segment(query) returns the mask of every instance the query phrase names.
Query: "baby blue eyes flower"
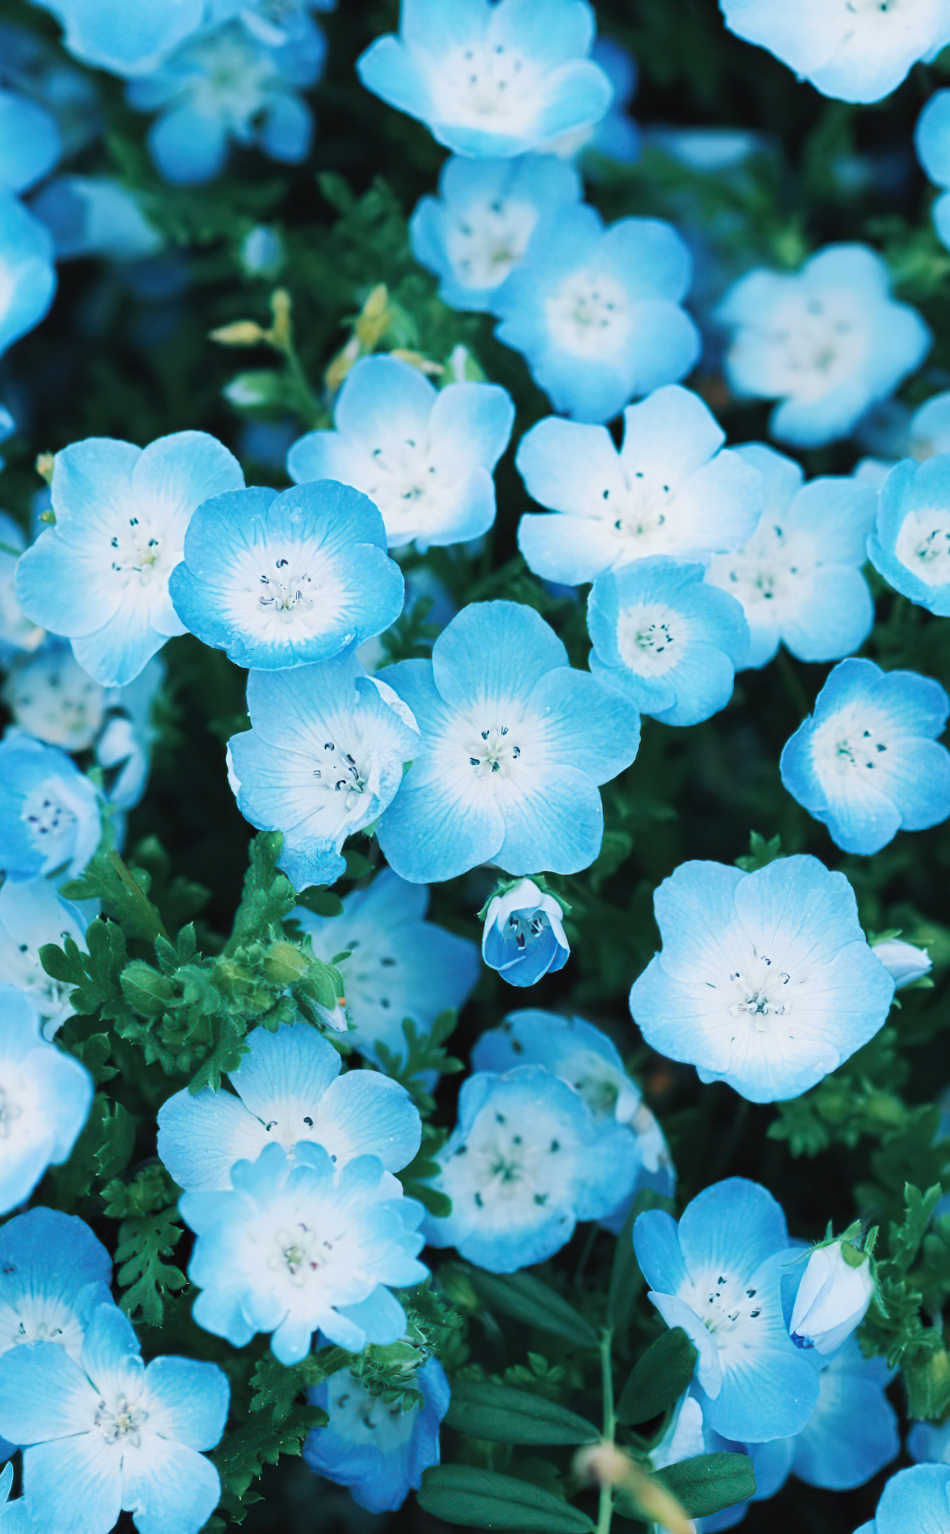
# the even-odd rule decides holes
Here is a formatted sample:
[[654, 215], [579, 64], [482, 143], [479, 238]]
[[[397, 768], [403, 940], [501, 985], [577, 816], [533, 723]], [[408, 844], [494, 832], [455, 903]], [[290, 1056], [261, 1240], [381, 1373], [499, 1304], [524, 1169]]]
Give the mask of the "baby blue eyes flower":
[[[495, 520], [495, 493], [492, 472], [508, 442], [515, 415], [508, 391], [491, 384], [456, 382], [439, 391], [412, 365], [391, 357], [369, 357], [357, 363], [344, 382], [334, 410], [335, 431], [312, 431], [293, 444], [288, 455], [288, 474], [297, 482], [336, 480], [363, 493], [379, 509], [389, 547], [416, 542], [419, 549], [468, 540], [485, 533]], [[343, 504], [346, 522], [354, 521], [353, 498]], [[397, 611], [380, 623], [376, 633], [399, 616]]]
[[888, 271], [882, 259], [868, 247], [856, 243], [828, 246], [809, 259], [797, 274], [787, 275], [759, 268], [743, 276], [726, 292], [715, 317], [732, 336], [724, 359], [727, 380], [736, 397], [780, 400], [770, 419], [770, 435], [798, 447], [817, 447], [847, 436], [872, 405], [888, 397], [923, 360], [933, 343], [930, 331], [916, 309], [892, 300]]
[[932, 967], [932, 960], [926, 950], [896, 938], [889, 938], [872, 944], [876, 956], [885, 966], [895, 982], [895, 988], [899, 990], [928, 975]]
[[61, 139], [55, 119], [46, 109], [20, 93], [0, 88], [0, 188], [15, 192], [22, 192], [47, 175], [56, 164], [62, 151]]
[[476, 157], [510, 157], [549, 146], [561, 135], [595, 124], [606, 114], [612, 98], [612, 85], [602, 70], [588, 58], [595, 34], [595, 14], [585, 0], [549, 0], [542, 11], [517, 0], [402, 0], [400, 34], [378, 38], [356, 63], [362, 85], [393, 106], [426, 123], [435, 138], [456, 153]]
[[924, 830], [950, 817], [950, 753], [935, 738], [943, 732], [950, 709], [950, 698], [938, 682], [907, 671], [884, 672], [870, 660], [854, 658], [835, 667], [816, 699], [814, 712], [786, 743], [781, 756], [782, 780], [789, 792], [814, 816], [826, 824], [835, 843], [847, 852], [870, 855], [888, 844], [899, 830]]
[[169, 575], [182, 556], [186, 528], [197, 507], [208, 498], [244, 485], [238, 461], [216, 440], [203, 432], [186, 431], [159, 439], [143, 450], [119, 440], [88, 438], [56, 454], [50, 495], [56, 520], [19, 559], [15, 590], [25, 613], [51, 632], [68, 637], [78, 662], [103, 686], [122, 686], [137, 677], [167, 638], [186, 631], [169, 598]]
[[528, 155], [512, 159], [447, 159], [439, 175], [439, 197], [427, 196], [419, 201], [410, 221], [410, 240], [416, 261], [440, 278], [439, 295], [454, 310], [490, 311], [499, 286], [523, 259], [540, 214], [581, 201], [581, 181], [574, 167], [553, 155]]
[[701, 1081], [723, 1080], [751, 1102], [788, 1101], [808, 1090], [874, 1036], [886, 1020], [895, 984], [867, 943], [859, 923], [854, 892], [842, 873], [831, 873], [813, 856], [781, 858], [750, 874], [715, 862], [685, 862], [655, 891], [654, 908], [664, 945], [635, 983], [630, 994], [630, 1009], [648, 1044], [670, 1058], [696, 1065]]
[[633, 1189], [639, 1166], [635, 1139], [612, 1119], [596, 1120], [578, 1092], [550, 1071], [523, 1064], [501, 1075], [481, 1070], [465, 1081], [460, 1092], [457, 1127], [435, 1158], [442, 1169], [431, 1185], [451, 1198], [452, 1212], [445, 1217], [426, 1216], [426, 1241], [435, 1246], [454, 1246], [462, 1257], [492, 1272], [510, 1273], [546, 1260], [569, 1240], [578, 1221], [597, 1220], [610, 1213]]
[[68, 1158], [88, 1116], [93, 1094], [92, 1077], [83, 1065], [42, 1038], [39, 1017], [29, 998], [17, 989], [0, 985], [0, 1214], [9, 1212], [27, 1199], [49, 1166], [63, 1164]]
[[424, 1240], [417, 1230], [424, 1212], [420, 1203], [407, 1199], [376, 1157], [361, 1154], [338, 1171], [321, 1145], [298, 1142], [292, 1162], [279, 1144], [267, 1145], [254, 1162], [240, 1161], [231, 1170], [231, 1190], [185, 1193], [179, 1202], [182, 1216], [198, 1235], [189, 1267], [189, 1279], [203, 1290], [192, 1309], [197, 1324], [241, 1348], [258, 1332], [272, 1332], [271, 1347], [280, 1362], [290, 1367], [309, 1353], [313, 1333], [321, 1330], [329, 1341], [357, 1353], [369, 1343], [390, 1344], [406, 1333], [406, 1316], [389, 1287], [408, 1288], [426, 1279], [428, 1270], [416, 1259]]
[[530, 513], [520, 519], [518, 545], [530, 568], [544, 579], [576, 585], [637, 560], [659, 555], [707, 561], [712, 554], [739, 548], [751, 534], [760, 511], [762, 482], [756, 467], [734, 451], [724, 450], [725, 434], [703, 401], [687, 390], [671, 384], [625, 410], [623, 445], [619, 452], [606, 428], [547, 417], [524, 434], [515, 461], [530, 496], [549, 510], [547, 515]]
[[0, 1354], [0, 1431], [13, 1431], [23, 1445], [24, 1500], [31, 1515], [42, 1529], [81, 1529], [84, 1534], [109, 1534], [123, 1509], [130, 1512], [139, 1534], [198, 1534], [218, 1503], [221, 1490], [218, 1472], [203, 1453], [219, 1442], [227, 1416], [230, 1386], [218, 1365], [181, 1357], [158, 1357], [144, 1367], [132, 1325], [113, 1303], [97, 1305], [85, 1336], [80, 1363], [54, 1343], [41, 1341]]
[[83, 775], [64, 752], [23, 736], [10, 735], [0, 742], [0, 867], [12, 881], [27, 880], [65, 870], [64, 877], [77, 877], [96, 850], [101, 838], [100, 796], [90, 780]]
[[897, 591], [939, 616], [950, 616], [950, 454], [941, 454], [919, 464], [906, 459], [890, 472], [880, 491], [876, 527], [868, 538], [867, 553], [873, 565]]
[[509, 984], [521, 987], [531, 986], [546, 974], [558, 972], [566, 962], [571, 951], [563, 930], [563, 907], [553, 896], [543, 891], [531, 879], [522, 879], [491, 899], [485, 911], [481, 954], [486, 965], [498, 971]]
[[759, 443], [738, 448], [738, 456], [761, 474], [760, 513], [757, 525], [740, 548], [712, 559], [705, 579], [735, 597], [743, 607], [750, 631], [750, 650], [743, 665], [759, 669], [774, 657], [781, 643], [800, 660], [814, 662], [840, 659], [860, 647], [873, 628], [875, 606], [861, 569], [866, 557], [866, 540], [874, 520], [875, 496], [872, 487], [849, 478], [820, 478], [806, 485], [800, 465]]
[[793, 1258], [782, 1209], [762, 1186], [741, 1178], [731, 1178], [705, 1189], [688, 1205], [677, 1225], [668, 1214], [653, 1210], [638, 1217], [632, 1232], [638, 1263], [650, 1287], [649, 1297], [669, 1327], [682, 1326], [699, 1352], [695, 1383], [705, 1422], [722, 1436], [740, 1441], [762, 1442], [796, 1433], [804, 1427], [818, 1399], [818, 1373], [788, 1335], [783, 1314], [780, 1279]]
[[340, 1053], [310, 1023], [281, 1024], [275, 1034], [259, 1026], [246, 1035], [249, 1052], [229, 1075], [236, 1096], [223, 1090], [180, 1091], [166, 1101], [158, 1112], [158, 1154], [177, 1183], [186, 1190], [229, 1190], [231, 1167], [239, 1160], [253, 1161], [271, 1141], [280, 1145], [293, 1163], [297, 1142], [315, 1142], [324, 1147], [338, 1169], [361, 1154], [377, 1156], [387, 1171], [397, 1171], [409, 1163], [419, 1148], [421, 1129], [418, 1112], [405, 1089], [388, 1077], [372, 1071], [351, 1070], [340, 1076]]
[[877, 1507], [875, 1519], [861, 1527], [855, 1534], [909, 1534], [910, 1530], [937, 1534], [950, 1524], [950, 1465], [924, 1464], [901, 1470], [888, 1481]]
[[524, 355], [535, 381], [547, 393], [554, 408], [584, 422], [601, 423], [612, 419], [632, 398], [683, 378], [692, 368], [700, 355], [700, 339], [695, 324], [681, 306], [691, 283], [692, 263], [686, 245], [670, 223], [644, 218], [624, 218], [605, 229], [599, 214], [589, 205], [562, 207], [542, 217], [524, 257], [496, 294], [492, 309], [501, 317], [496, 333], [501, 341]]
[[216, 496], [199, 507], [185, 534], [183, 562], [172, 572], [169, 588], [177, 616], [203, 643], [223, 649], [236, 664], [258, 670], [276, 670], [335, 658], [390, 626], [403, 610], [404, 582], [398, 566], [386, 555], [386, 533], [378, 510], [365, 496], [348, 486], [325, 479], [282, 492], [258, 487]]
[[51, 237], [45, 227], [9, 192], [0, 187], [0, 357], [17, 340], [33, 328], [47, 313], [57, 288]]
[[449, 1406], [450, 1388], [443, 1368], [436, 1358], [429, 1358], [414, 1380], [424, 1399], [424, 1405], [403, 1412], [401, 1400], [391, 1405], [372, 1393], [345, 1368], [326, 1383], [307, 1392], [310, 1404], [327, 1410], [328, 1424], [309, 1433], [302, 1454], [312, 1470], [337, 1483], [348, 1487], [355, 1503], [375, 1513], [393, 1511], [401, 1507], [411, 1489], [419, 1488], [424, 1470], [440, 1461], [439, 1426]]
[[146, 73], [197, 28], [202, 19], [204, 0], [139, 0], [131, 7], [122, 0], [39, 0], [65, 27], [63, 43], [67, 50], [83, 62], [122, 76], [132, 76]]
[[38, 1206], [10, 1220], [0, 1228], [0, 1355], [17, 1346], [38, 1342], [56, 1342], [76, 1363], [80, 1360], [86, 1326], [97, 1304], [111, 1301], [112, 1262], [107, 1251], [82, 1219]]
[[2, 697], [19, 729], [37, 739], [71, 752], [84, 751], [92, 745], [104, 722], [107, 691], [78, 664], [67, 642], [52, 642], [36, 653], [23, 655], [12, 663], [2, 688]]
[[135, 261], [154, 255], [165, 245], [165, 238], [147, 218], [137, 197], [117, 180], [107, 176], [64, 175], [55, 178], [44, 186], [32, 204], [33, 212], [51, 231], [58, 260], [94, 255], [112, 261]]
[[85, 949], [86, 920], [79, 908], [61, 898], [52, 883], [40, 878], [24, 883], [8, 879], [0, 887], [0, 973], [5, 983], [26, 994], [40, 1017], [44, 1036], [51, 1039], [62, 1024], [74, 1011], [70, 1001], [71, 987], [60, 985], [43, 970], [39, 955], [39, 948], [48, 943], [61, 944], [67, 934], [80, 948]]
[[818, 1246], [812, 1251], [800, 1280], [789, 1324], [789, 1331], [793, 1342], [802, 1349], [813, 1348], [818, 1355], [832, 1354], [849, 1338], [863, 1319], [876, 1292], [876, 1284], [869, 1257], [846, 1239]]
[[444, 630], [433, 646], [432, 661], [407, 660], [386, 669], [386, 681], [413, 712], [422, 736], [410, 771], [379, 827], [379, 841], [390, 865], [403, 877], [419, 883], [451, 878], [489, 860], [516, 877], [542, 871], [577, 872], [595, 860], [602, 840], [603, 814], [598, 787], [631, 765], [639, 743], [639, 718], [632, 704], [588, 675], [571, 669], [562, 642], [534, 610], [520, 604], [498, 601], [470, 604]]
[[745, 662], [749, 646], [749, 629], [739, 603], [729, 594], [704, 583], [704, 566], [659, 558], [641, 560], [621, 570], [604, 572], [595, 579], [588, 600], [588, 626], [593, 644], [590, 660], [591, 672], [625, 692], [640, 711], [670, 725], [687, 726], [705, 720], [725, 706], [733, 692], [735, 670]]
[[280, 672], [250, 672], [246, 698], [253, 728], [229, 740], [231, 779], [241, 813], [255, 826], [284, 833], [280, 865], [299, 891], [313, 884], [332, 883], [345, 871], [341, 849], [346, 837], [370, 825], [389, 808], [402, 782], [404, 766], [420, 753], [419, 735], [384, 697], [381, 686], [364, 675], [356, 659], [347, 656], [332, 662]]

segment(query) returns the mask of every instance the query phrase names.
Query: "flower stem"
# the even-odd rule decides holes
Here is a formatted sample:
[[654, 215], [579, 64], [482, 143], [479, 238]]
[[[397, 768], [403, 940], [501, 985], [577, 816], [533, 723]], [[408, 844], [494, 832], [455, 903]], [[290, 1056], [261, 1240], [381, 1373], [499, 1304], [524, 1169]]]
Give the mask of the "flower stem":
[[[612, 1363], [612, 1347], [613, 1329], [607, 1328], [601, 1334], [600, 1345], [603, 1415], [603, 1442], [613, 1445], [616, 1427], [614, 1401]], [[604, 1481], [600, 1488], [599, 1514], [595, 1534], [609, 1534], [612, 1520], [613, 1504], [613, 1487]]]

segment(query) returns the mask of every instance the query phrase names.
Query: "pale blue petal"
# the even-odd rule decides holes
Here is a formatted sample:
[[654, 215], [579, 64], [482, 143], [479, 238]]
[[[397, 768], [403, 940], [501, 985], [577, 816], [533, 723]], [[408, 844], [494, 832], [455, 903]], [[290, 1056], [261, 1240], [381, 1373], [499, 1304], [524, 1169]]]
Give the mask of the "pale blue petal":
[[160, 1356], [146, 1366], [145, 1389], [148, 1400], [148, 1431], [187, 1446], [192, 1452], [213, 1449], [221, 1439], [227, 1420], [230, 1393], [227, 1375], [215, 1364], [184, 1357]]
[[171, 1442], [147, 1431], [142, 1436], [142, 1450], [122, 1456], [122, 1506], [132, 1514], [138, 1534], [199, 1534], [218, 1504], [222, 1492], [218, 1471], [207, 1458], [181, 1443]]
[[[301, 1103], [315, 1108], [338, 1075], [341, 1067], [340, 1055], [315, 1026], [301, 1020], [293, 1024], [281, 1024], [275, 1033], [262, 1026], [252, 1029], [245, 1039], [249, 1051], [230, 1074], [231, 1083], [249, 1110], [265, 1123], [272, 1120], [288, 1124], [296, 1121]], [[306, 1125], [301, 1121], [297, 1126], [300, 1138], [306, 1138]]]
[[36, 1529], [75, 1534], [105, 1534], [117, 1524], [121, 1508], [121, 1459], [98, 1428], [70, 1437], [39, 1443], [25, 1451], [23, 1457], [24, 1498]]
[[[560, 639], [535, 610], [519, 603], [496, 601], [467, 605], [441, 634], [433, 646], [432, 671], [435, 686], [446, 703], [465, 712], [478, 705], [493, 705], [508, 699], [527, 700], [531, 690], [545, 673], [568, 664], [567, 653]], [[389, 671], [386, 678], [399, 690]]]
[[[695, 1281], [708, 1271], [718, 1267], [722, 1272], [751, 1274], [768, 1258], [787, 1247], [788, 1238], [784, 1213], [774, 1197], [761, 1185], [743, 1178], [732, 1177], [706, 1188], [691, 1201], [679, 1222], [678, 1237], [686, 1268]], [[747, 1438], [749, 1434], [736, 1434], [740, 1438]]]
[[161, 176], [172, 185], [201, 185], [213, 180], [224, 168], [228, 150], [228, 136], [226, 124], [221, 118], [208, 115], [189, 105], [181, 105], [157, 118], [147, 133], [147, 144]]
[[639, 1268], [650, 1288], [668, 1294], [677, 1294], [688, 1280], [679, 1243], [676, 1223], [669, 1214], [658, 1210], [650, 1210], [640, 1215], [633, 1227], [633, 1243]]

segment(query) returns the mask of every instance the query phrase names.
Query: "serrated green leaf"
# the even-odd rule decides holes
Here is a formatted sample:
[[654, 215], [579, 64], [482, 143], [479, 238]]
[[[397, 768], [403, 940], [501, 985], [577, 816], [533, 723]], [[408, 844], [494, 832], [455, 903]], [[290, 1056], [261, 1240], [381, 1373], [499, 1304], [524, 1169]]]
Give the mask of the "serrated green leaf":
[[753, 1462], [749, 1455], [723, 1452], [697, 1456], [667, 1467], [657, 1472], [656, 1476], [677, 1499], [691, 1518], [707, 1517], [751, 1497], [756, 1489]]
[[105, 1183], [125, 1170], [131, 1158], [135, 1142], [135, 1120], [120, 1102], [109, 1104], [111, 1111], [107, 1111], [101, 1127], [99, 1144], [94, 1157], [98, 1179]]
[[456, 1464], [435, 1466], [425, 1472], [417, 1499], [423, 1510], [448, 1523], [470, 1527], [526, 1531], [541, 1531], [545, 1534], [593, 1534], [595, 1526], [587, 1515], [537, 1485], [486, 1469]]
[[464, 1272], [486, 1305], [528, 1325], [550, 1332], [575, 1346], [588, 1349], [599, 1349], [598, 1332], [575, 1308], [547, 1285], [530, 1273], [522, 1272], [511, 1275], [494, 1275], [475, 1268], [464, 1268]]
[[148, 898], [150, 877], [145, 870], [130, 869], [115, 851], [95, 854], [79, 878], [63, 884], [61, 892], [69, 900], [100, 899], [105, 914], [111, 917], [121, 925], [127, 936], [141, 938], [153, 945], [159, 936], [169, 939], [159, 911]]
[[599, 1430], [580, 1416], [555, 1402], [531, 1393], [491, 1382], [456, 1380], [453, 1384], [450, 1406], [446, 1420], [451, 1427], [474, 1438], [525, 1445], [579, 1445], [597, 1441], [600, 1436]]
[[626, 1425], [638, 1425], [660, 1415], [683, 1394], [691, 1382], [699, 1352], [682, 1328], [674, 1327], [659, 1337], [647, 1350], [634, 1367], [617, 1404], [616, 1412], [618, 1421]]
[[280, 1424], [275, 1424], [269, 1417], [262, 1414], [226, 1435], [219, 1446], [209, 1456], [219, 1472], [222, 1488], [222, 1506], [234, 1522], [242, 1522], [246, 1514], [247, 1494], [253, 1481], [260, 1477], [265, 1464], [275, 1465], [281, 1455], [299, 1456], [303, 1440], [310, 1431], [326, 1422], [327, 1414], [318, 1407], [295, 1406]]
[[168, 1294], [182, 1289], [188, 1282], [179, 1268], [163, 1260], [171, 1254], [184, 1233], [177, 1221], [177, 1210], [173, 1207], [156, 1213], [124, 1220], [120, 1225], [115, 1256], [117, 1267], [116, 1283], [123, 1292], [119, 1301], [121, 1307], [133, 1322], [140, 1321], [154, 1327], [161, 1327], [164, 1317], [164, 1302]]
[[280, 832], [260, 832], [250, 843], [250, 865], [244, 879], [241, 902], [235, 917], [232, 933], [224, 949], [225, 955], [231, 956], [241, 947], [269, 936], [280, 935], [280, 924], [297, 902], [297, 894], [289, 880], [276, 866], [284, 843]]

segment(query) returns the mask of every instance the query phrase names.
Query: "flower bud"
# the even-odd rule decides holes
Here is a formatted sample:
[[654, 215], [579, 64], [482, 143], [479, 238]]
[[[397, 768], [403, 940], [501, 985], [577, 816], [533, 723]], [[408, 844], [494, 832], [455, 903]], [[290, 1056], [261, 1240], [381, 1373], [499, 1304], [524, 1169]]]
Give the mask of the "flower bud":
[[264, 340], [264, 332], [261, 326], [253, 321], [238, 321], [218, 328], [209, 333], [210, 338], [219, 344], [234, 346], [247, 346], [259, 344]]
[[884, 965], [894, 980], [896, 989], [900, 989], [927, 975], [932, 967], [932, 960], [926, 951], [916, 946], [893, 937], [872, 946], [874, 954]]
[[832, 1353], [845, 1341], [862, 1321], [875, 1292], [875, 1282], [869, 1257], [848, 1241], [840, 1240], [814, 1248], [808, 1261], [795, 1301], [790, 1326], [791, 1340], [801, 1348], [813, 1348], [821, 1355]]
[[545, 893], [530, 879], [522, 879], [505, 892], [495, 895], [486, 908], [481, 954], [485, 963], [498, 971], [507, 982], [518, 987], [529, 987], [547, 973], [557, 971], [566, 963], [570, 950], [562, 925], [562, 907], [554, 897]]
[[242, 242], [239, 253], [240, 263], [246, 275], [270, 277], [276, 276], [285, 263], [285, 251], [283, 242], [277, 232], [264, 225], [257, 225], [249, 231]]

